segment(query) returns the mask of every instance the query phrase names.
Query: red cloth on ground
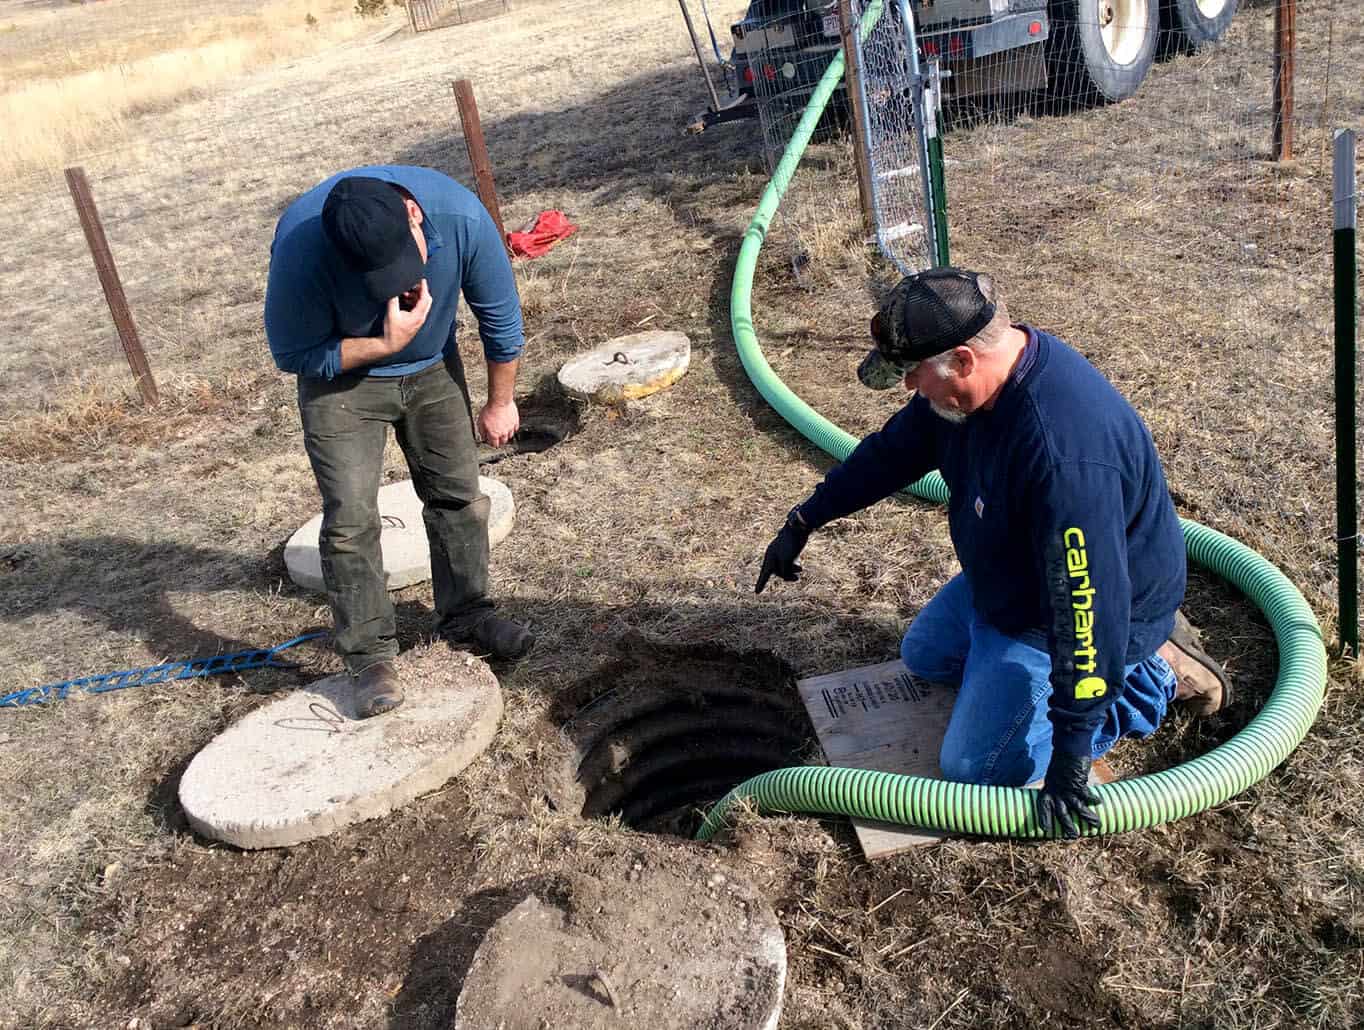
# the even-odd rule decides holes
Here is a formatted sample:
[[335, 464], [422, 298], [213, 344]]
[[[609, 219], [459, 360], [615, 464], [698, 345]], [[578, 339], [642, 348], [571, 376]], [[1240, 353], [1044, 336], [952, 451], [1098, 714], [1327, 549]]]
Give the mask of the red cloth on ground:
[[542, 256], [546, 253], [558, 242], [567, 238], [577, 231], [577, 227], [568, 221], [563, 212], [556, 210], [540, 212], [530, 230], [508, 233], [508, 242], [515, 256], [530, 258]]

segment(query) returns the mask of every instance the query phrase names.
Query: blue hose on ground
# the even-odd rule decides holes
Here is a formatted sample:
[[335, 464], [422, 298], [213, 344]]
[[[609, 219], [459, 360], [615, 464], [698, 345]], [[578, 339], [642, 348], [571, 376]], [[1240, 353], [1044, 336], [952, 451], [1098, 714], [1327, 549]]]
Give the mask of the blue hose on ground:
[[132, 687], [249, 670], [265, 667], [285, 669], [297, 668], [297, 664], [279, 661], [278, 654], [303, 642], [323, 636], [320, 631], [299, 636], [267, 649], [257, 649], [163, 664], [139, 669], [118, 671], [29, 688], [0, 696], [0, 708], [29, 706], [66, 699], [72, 690], [80, 690], [88, 694], [99, 694]]
[[[1326, 684], [1326, 654], [1319, 625], [1302, 595], [1275, 566], [1243, 544], [1193, 521], [1182, 520], [1189, 558], [1226, 579], [1259, 607], [1275, 632], [1281, 662], [1275, 687], [1262, 710], [1231, 740], [1175, 768], [1097, 787], [1099, 826], [1087, 834], [1109, 834], [1154, 826], [1210, 809], [1258, 782], [1284, 761], [1309, 730], [1319, 710]], [[725, 823], [732, 806], [746, 800], [763, 811], [836, 814], [951, 832], [1003, 838], [1045, 837], [1036, 819], [1035, 793], [1019, 788], [991, 787], [856, 769], [809, 766], [771, 771], [742, 782], [710, 810], [696, 837], [708, 841]], [[858, 440], [814, 411], [777, 377], [763, 355], [753, 325], [751, 294], [757, 259], [773, 217], [825, 107], [843, 73], [843, 54], [838, 52], [816, 88], [743, 238], [731, 290], [731, 324], [740, 359], [759, 393], [799, 432], [840, 462], [851, 452]], [[910, 488], [915, 496], [945, 504], [948, 488], [935, 472]], [[872, 21], [874, 4], [869, 6], [864, 26]]]

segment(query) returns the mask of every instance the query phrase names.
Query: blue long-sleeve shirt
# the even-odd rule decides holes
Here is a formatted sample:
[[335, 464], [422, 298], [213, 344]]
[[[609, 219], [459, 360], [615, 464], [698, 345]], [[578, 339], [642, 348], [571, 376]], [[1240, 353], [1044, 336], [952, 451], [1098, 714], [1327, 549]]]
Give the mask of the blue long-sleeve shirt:
[[344, 338], [382, 337], [386, 306], [369, 298], [358, 274], [349, 268], [324, 235], [321, 216], [325, 199], [338, 178], [362, 175], [398, 184], [411, 193], [423, 212], [422, 228], [429, 252], [425, 270], [433, 303], [423, 326], [404, 350], [356, 370], [373, 376], [396, 376], [417, 373], [441, 360], [448, 348], [454, 348], [457, 306], [461, 291], [477, 320], [487, 361], [502, 363], [517, 358], [525, 345], [522, 316], [510, 263], [492, 218], [474, 194], [445, 175], [428, 168], [395, 165], [357, 168], [326, 179], [293, 202], [280, 218], [272, 246], [264, 316], [266, 334], [274, 360], [281, 371], [328, 380], [341, 373], [341, 345]]
[[1149, 430], [1124, 398], [1082, 356], [1054, 336], [1026, 327], [1030, 345], [990, 410], [978, 410], [960, 424], [935, 416], [925, 398], [916, 396], [829, 474], [799, 511], [807, 524], [815, 528], [883, 499], [938, 467], [950, 489], [948, 525], [979, 616], [1007, 635], [1045, 628], [1052, 662], [1050, 711], [1056, 749], [1088, 756], [1095, 733], [1123, 686], [1125, 667], [1149, 657], [1168, 637], [1187, 582], [1184, 541]]

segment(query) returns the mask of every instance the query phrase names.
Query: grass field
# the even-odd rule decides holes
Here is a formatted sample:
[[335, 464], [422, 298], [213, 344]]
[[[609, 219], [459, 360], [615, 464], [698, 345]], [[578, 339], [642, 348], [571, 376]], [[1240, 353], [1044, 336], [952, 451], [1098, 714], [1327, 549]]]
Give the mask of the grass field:
[[[4, 689], [278, 642], [329, 623], [324, 601], [287, 581], [281, 546], [318, 507], [289, 380], [271, 366], [259, 322], [271, 231], [288, 200], [335, 170], [379, 160], [426, 164], [470, 180], [449, 81], [473, 79], [509, 228], [550, 207], [566, 210], [581, 232], [546, 258], [517, 266], [529, 337], [520, 390], [545, 396], [558, 366], [576, 351], [645, 326], [687, 331], [694, 347], [691, 372], [670, 391], [616, 408], [584, 408], [577, 433], [557, 448], [495, 466], [517, 496], [517, 530], [494, 556], [493, 579], [508, 611], [535, 624], [541, 645], [522, 666], [500, 670], [507, 710], [495, 745], [450, 787], [387, 818], [284, 852], [240, 853], [194, 837], [173, 799], [184, 765], [223, 727], [283, 690], [338, 668], [324, 646], [302, 648], [303, 671], [262, 671], [0, 713], [0, 1026], [444, 1027], [484, 929], [532, 886], [594, 855], [634, 853], [659, 862], [695, 844], [584, 819], [547, 803], [568, 715], [630, 665], [683, 670], [728, 654], [734, 677], [768, 684], [891, 658], [905, 624], [957, 568], [940, 511], [890, 502], [827, 529], [809, 545], [805, 583], [751, 595], [759, 555], [787, 509], [817, 483], [828, 463], [758, 399], [734, 353], [727, 316], [733, 254], [766, 180], [750, 128], [680, 134], [706, 95], [672, 0], [607, 5], [568, 0], [520, 5], [507, 17], [379, 43], [354, 40], [241, 72], [124, 118], [118, 135], [82, 155], [165, 401], [154, 413], [139, 409], [61, 179], [34, 174], [0, 198], [0, 285], [12, 327], [0, 340], [0, 505]], [[1269, 164], [1263, 105], [1217, 57], [1265, 72], [1266, 7], [1241, 14], [1239, 49], [1165, 61], [1133, 101], [1061, 117], [1027, 114], [956, 127], [947, 140], [953, 257], [997, 274], [1018, 317], [1069, 338], [1129, 396], [1151, 426], [1180, 512], [1240, 539], [1281, 566], [1335, 633], [1327, 128], [1362, 121], [1364, 36], [1336, 3], [1300, 0], [1299, 162]], [[957, 841], [868, 866], [844, 819], [749, 818], [720, 845], [724, 863], [757, 885], [781, 917], [791, 968], [782, 1027], [1350, 1027], [1364, 1022], [1361, 691], [1349, 667], [1336, 664], [1322, 718], [1290, 761], [1253, 789], [1213, 811], [1154, 831], [1073, 845]], [[856, 388], [853, 374], [883, 272], [860, 245], [848, 148], [838, 142], [813, 147], [757, 271], [755, 322], [773, 366], [800, 395], [854, 433], [877, 427], [897, 402]], [[1127, 774], [1167, 767], [1227, 739], [1251, 718], [1273, 685], [1276, 662], [1270, 631], [1246, 601], [1206, 575], [1194, 574], [1186, 609], [1238, 681], [1230, 713], [1200, 722], [1177, 713], [1148, 746], [1120, 746], [1114, 761]], [[432, 598], [424, 585], [398, 595], [403, 645], [424, 639]], [[17, 67], [8, 40], [44, 9], [0, 4], [0, 67]], [[119, 44], [118, 0], [74, 10], [112, 19], [98, 39]], [[258, 7], [242, 0], [213, 16], [251, 18]], [[407, 475], [393, 446], [386, 476]], [[475, 397], [484, 377], [466, 348]]]
[[87, 150], [105, 148], [124, 139], [129, 119], [169, 107], [250, 70], [314, 53], [373, 30], [376, 24], [356, 17], [346, 0], [316, 0], [311, 6], [280, 0], [271, 3], [249, 2], [170, 4], [139, 0], [100, 0], [94, 3], [7, 4], [18, 9], [11, 21], [0, 17], [0, 121], [6, 125], [6, 146], [0, 158], [0, 172], [12, 177], [59, 169]]

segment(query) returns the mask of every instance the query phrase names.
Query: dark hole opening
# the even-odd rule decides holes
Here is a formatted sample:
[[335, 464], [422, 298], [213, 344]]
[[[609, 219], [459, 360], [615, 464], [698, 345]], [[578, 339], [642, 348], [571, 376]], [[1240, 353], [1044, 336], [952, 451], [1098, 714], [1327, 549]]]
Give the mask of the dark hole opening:
[[482, 466], [489, 466], [519, 455], [543, 452], [567, 440], [579, 429], [580, 415], [578, 408], [562, 396], [544, 387], [526, 397], [519, 399], [520, 428], [511, 440], [498, 448], [481, 442], [478, 451], [478, 463]]
[[752, 655], [718, 657], [713, 649], [692, 651], [668, 648], [604, 668], [593, 680], [606, 688], [577, 713], [567, 728], [577, 747], [574, 774], [583, 798], [581, 815], [593, 819], [618, 813], [624, 824], [646, 832], [692, 837], [710, 806], [743, 781], [764, 771], [808, 763], [816, 752], [808, 719], [784, 665], [772, 659], [755, 663]]

